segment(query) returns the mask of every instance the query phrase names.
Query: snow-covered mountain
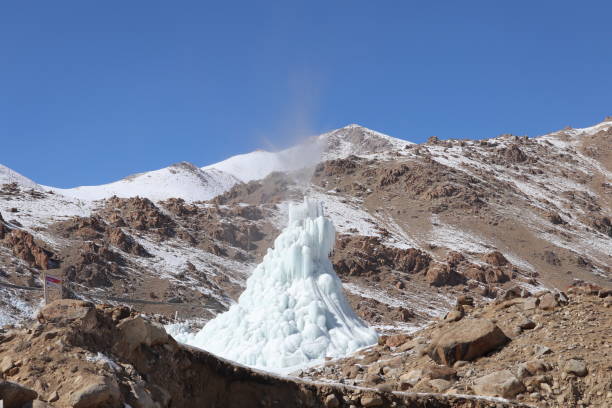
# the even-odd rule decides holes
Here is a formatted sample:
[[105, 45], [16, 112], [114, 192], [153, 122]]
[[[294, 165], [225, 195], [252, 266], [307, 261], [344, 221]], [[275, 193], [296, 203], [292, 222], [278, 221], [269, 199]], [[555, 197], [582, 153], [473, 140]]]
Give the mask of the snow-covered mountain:
[[97, 186], [83, 186], [69, 189], [48, 188], [56, 193], [83, 200], [97, 200], [109, 198], [113, 196], [125, 198], [138, 196], [148, 198], [154, 201], [164, 200], [170, 198], [182, 198], [187, 201], [203, 201], [208, 200], [226, 191], [240, 181], [233, 176], [218, 169], [200, 169], [188, 162], [181, 162], [162, 169], [133, 175], [113, 183]]
[[327, 133], [309, 138], [296, 146], [276, 152], [260, 150], [234, 156], [220, 162], [199, 168], [188, 162], [182, 162], [157, 170], [136, 174], [108, 184], [92, 186], [81, 186], [73, 188], [59, 188], [41, 185], [0, 164], [0, 185], [15, 182], [23, 187], [41, 190], [48, 190], [66, 197], [86, 201], [106, 199], [114, 196], [125, 198], [138, 196], [157, 201], [173, 198], [181, 198], [189, 202], [198, 201], [205, 201], [225, 192], [238, 183], [261, 179], [273, 172], [287, 172], [312, 167], [321, 161], [355, 155], [366, 155], [383, 153], [403, 148], [411, 143], [385, 135], [357, 125], [350, 125], [343, 128]]
[[28, 178], [5, 166], [0, 163], [0, 185], [4, 184], [8, 184], [15, 183], [25, 188], [40, 189], [40, 186], [35, 182]]
[[358, 125], [352, 124], [334, 131], [311, 137], [295, 146], [276, 152], [261, 150], [234, 156], [220, 162], [203, 167], [203, 170], [217, 169], [230, 174], [244, 182], [261, 179], [273, 172], [289, 172], [311, 167], [322, 161], [357, 155], [366, 155], [377, 154], [401, 149], [412, 143], [377, 132]]

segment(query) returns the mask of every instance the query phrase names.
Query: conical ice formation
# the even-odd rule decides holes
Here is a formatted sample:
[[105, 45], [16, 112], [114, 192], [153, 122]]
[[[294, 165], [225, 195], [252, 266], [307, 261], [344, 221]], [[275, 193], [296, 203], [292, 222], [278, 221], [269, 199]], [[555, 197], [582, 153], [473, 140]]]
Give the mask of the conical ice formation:
[[251, 366], [269, 369], [279, 369], [303, 365], [326, 356], [339, 357], [377, 342], [377, 333], [356, 316], [343, 294], [341, 282], [334, 271], [329, 257], [335, 241], [335, 229], [331, 221], [324, 216], [321, 204], [305, 199], [302, 204], [291, 205], [289, 209], [289, 224], [275, 240], [274, 248], [270, 249], [247, 281], [247, 286], [237, 303], [226, 312], [213, 319], [198, 333], [187, 341], [193, 345], [205, 349], [225, 358]]

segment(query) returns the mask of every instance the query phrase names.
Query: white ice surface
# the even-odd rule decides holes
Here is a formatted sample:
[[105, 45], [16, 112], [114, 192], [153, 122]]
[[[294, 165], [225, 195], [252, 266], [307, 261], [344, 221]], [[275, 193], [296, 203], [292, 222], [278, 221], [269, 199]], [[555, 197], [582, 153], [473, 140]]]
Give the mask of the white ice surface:
[[289, 212], [289, 224], [274, 242], [274, 248], [269, 249], [261, 264], [257, 266], [248, 280], [246, 289], [235, 304], [226, 312], [216, 317], [194, 336], [187, 333], [174, 333], [177, 340], [202, 348], [223, 357], [249, 366], [274, 371], [283, 371], [289, 367], [299, 367], [328, 357], [340, 357], [377, 342], [377, 333], [362, 321], [352, 310], [342, 292], [342, 284], [333, 270], [329, 257], [335, 241], [335, 230], [331, 221], [324, 216], [321, 203], [306, 200], [303, 204], [291, 205]]

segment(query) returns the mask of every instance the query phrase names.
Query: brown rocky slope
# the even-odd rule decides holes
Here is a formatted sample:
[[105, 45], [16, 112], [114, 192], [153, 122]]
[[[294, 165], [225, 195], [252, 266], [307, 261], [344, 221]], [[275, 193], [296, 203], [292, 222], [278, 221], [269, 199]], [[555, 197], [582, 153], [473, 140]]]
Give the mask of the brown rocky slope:
[[128, 405], [135, 408], [154, 407], [431, 407], [501, 407], [522, 406], [515, 403], [464, 396], [456, 396], [435, 394], [393, 393], [382, 390], [319, 383], [275, 376], [230, 363], [201, 350], [186, 347], [176, 343], [162, 327], [122, 307], [112, 307], [74, 300], [60, 300], [46, 306], [38, 313], [38, 323], [27, 329], [14, 329], [0, 334], [0, 396], [4, 401], [6, 408], [35, 407], [116, 408]]

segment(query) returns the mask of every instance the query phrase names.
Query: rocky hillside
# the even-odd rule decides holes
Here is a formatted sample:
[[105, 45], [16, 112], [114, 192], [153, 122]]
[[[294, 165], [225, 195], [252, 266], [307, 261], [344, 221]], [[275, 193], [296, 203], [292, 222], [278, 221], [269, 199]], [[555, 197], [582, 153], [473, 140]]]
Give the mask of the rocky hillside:
[[[91, 193], [91, 198], [40, 185], [4, 167], [0, 173], [0, 307], [7, 311], [1, 323], [18, 323], [31, 316], [40, 301], [40, 271], [46, 270], [67, 280], [64, 296], [121, 304], [136, 298], [139, 303], [128, 303], [140, 311], [187, 319], [196, 326], [230, 305], [243, 288], [247, 275], [269, 246], [286, 220], [288, 203], [306, 194], [321, 201], [339, 231], [333, 262], [354, 308], [369, 322], [384, 331], [413, 331], [452, 308], [456, 297], [468, 293], [477, 298], [494, 298], [499, 291], [517, 285], [531, 291], [546, 287], [565, 288], [578, 278], [606, 287], [610, 286], [612, 258], [612, 157], [610, 152], [612, 121], [608, 120], [587, 129], [568, 129], [535, 138], [504, 135], [488, 140], [439, 140], [433, 137], [425, 144], [413, 144], [354, 125], [322, 135], [293, 148], [272, 155], [274, 165], [262, 169], [258, 151], [206, 167], [206, 177], [197, 174], [201, 170], [188, 164], [131, 177], [110, 185], [75, 189]], [[216, 196], [208, 201], [196, 201], [203, 190]], [[265, 178], [252, 180], [244, 174], [257, 174]], [[297, 154], [305, 158], [300, 162], [289, 160]], [[122, 197], [111, 196], [119, 185]], [[150, 195], [128, 197], [129, 193]], [[213, 181], [216, 171], [223, 176]]]
[[[129, 307], [163, 323], [176, 323], [195, 329], [231, 305], [243, 290], [247, 278], [287, 220], [288, 203], [307, 195], [322, 202], [338, 231], [332, 262], [351, 304], [360, 316], [386, 336], [410, 336], [418, 330], [431, 330], [430, 323], [450, 313], [471, 313], [454, 309], [458, 299], [470, 298], [491, 308], [478, 313], [503, 321], [497, 300], [510, 293], [565, 289], [579, 280], [610, 289], [612, 274], [612, 118], [605, 121], [589, 128], [564, 130], [534, 138], [505, 135], [486, 140], [431, 140], [422, 144], [414, 144], [353, 125], [317, 137], [282, 152], [254, 152], [201, 168], [186, 163], [130, 177], [108, 185], [62, 190], [41, 185], [5, 167], [0, 168], [0, 325], [28, 325], [42, 302], [41, 271], [65, 279], [62, 297]], [[498, 355], [546, 340], [525, 335], [514, 340], [512, 329], [499, 325], [505, 337], [513, 340]], [[460, 393], [467, 392], [484, 369], [451, 383], [450, 389]], [[520, 393], [527, 402], [541, 401], [534, 388]], [[571, 328], [567, 322], [559, 321], [558, 337]], [[553, 314], [577, 311], [571, 303]], [[555, 398], [566, 394], [554, 392], [554, 373], [549, 385]], [[516, 366], [506, 366], [516, 376]], [[601, 401], [601, 394], [587, 401]], [[61, 297], [57, 290], [50, 297]]]
[[348, 358], [328, 362], [323, 366], [297, 373], [300, 377], [392, 391], [430, 392], [452, 394], [472, 394], [497, 397], [520, 401], [537, 407], [603, 407], [612, 405], [612, 346], [610, 342], [612, 322], [612, 290], [578, 282], [565, 293], [545, 291], [530, 293], [519, 287], [512, 288], [492, 302], [476, 302], [469, 296], [459, 297], [453, 310], [426, 328], [410, 335], [400, 334], [382, 337], [377, 345]]

